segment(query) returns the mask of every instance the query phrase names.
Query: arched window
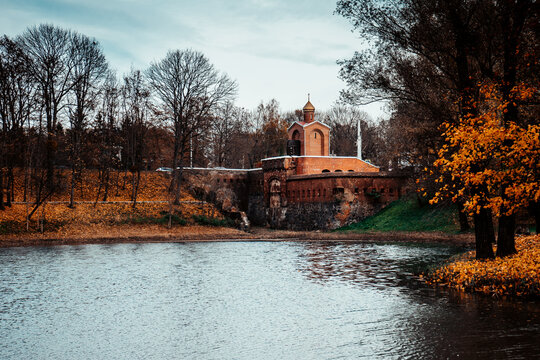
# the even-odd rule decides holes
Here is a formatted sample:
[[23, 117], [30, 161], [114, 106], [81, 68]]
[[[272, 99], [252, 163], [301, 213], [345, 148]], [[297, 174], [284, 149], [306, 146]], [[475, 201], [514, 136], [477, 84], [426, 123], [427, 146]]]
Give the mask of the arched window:
[[336, 172], [342, 172], [342, 170], [338, 169], [336, 170], [334, 171]]
[[323, 172], [321, 173], [328, 173], [331, 171], [327, 169], [325, 169], [321, 171]]
[[320, 156], [324, 156], [325, 140], [324, 135], [321, 130], [317, 129], [311, 132], [310, 137], [310, 142], [309, 146], [311, 155]]

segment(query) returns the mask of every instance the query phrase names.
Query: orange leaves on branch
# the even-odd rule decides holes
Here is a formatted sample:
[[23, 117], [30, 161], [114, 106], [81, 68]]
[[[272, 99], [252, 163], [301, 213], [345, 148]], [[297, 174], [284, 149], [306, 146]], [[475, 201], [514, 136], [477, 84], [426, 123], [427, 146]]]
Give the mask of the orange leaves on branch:
[[[447, 196], [454, 201], [464, 201], [466, 211], [470, 214], [477, 213], [483, 208], [489, 208], [497, 216], [503, 213], [509, 215], [532, 200], [540, 200], [540, 126], [536, 124], [523, 125], [504, 121], [504, 112], [508, 109], [509, 103], [502, 100], [498, 87], [492, 84], [480, 86], [482, 101], [478, 105], [479, 115], [462, 117], [456, 124], [446, 123], [441, 126], [445, 143], [438, 153], [438, 159], [433, 163], [441, 174], [436, 181], [439, 185], [439, 190], [429, 202], [434, 204]], [[521, 102], [538, 95], [538, 88], [521, 84], [512, 89], [512, 101]], [[452, 186], [447, 186], [449, 179], [452, 179]]]

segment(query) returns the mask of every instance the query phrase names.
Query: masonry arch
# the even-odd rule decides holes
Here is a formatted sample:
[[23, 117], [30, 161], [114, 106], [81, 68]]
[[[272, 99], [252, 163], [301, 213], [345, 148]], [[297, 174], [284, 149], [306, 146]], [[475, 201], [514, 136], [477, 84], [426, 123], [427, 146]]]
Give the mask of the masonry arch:
[[322, 131], [318, 129], [314, 129], [310, 134], [310, 155], [317, 156], [324, 156], [324, 152], [325, 142], [326, 140], [324, 135]]

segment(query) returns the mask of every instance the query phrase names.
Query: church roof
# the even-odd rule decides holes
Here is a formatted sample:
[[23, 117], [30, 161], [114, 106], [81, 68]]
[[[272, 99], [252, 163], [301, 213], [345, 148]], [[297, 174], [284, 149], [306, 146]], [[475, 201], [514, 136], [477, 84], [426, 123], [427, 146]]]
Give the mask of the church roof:
[[319, 124], [328, 128], [330, 129], [332, 128], [328, 125], [319, 121], [315, 120], [316, 121], [309, 122], [309, 123], [301, 121], [294, 121], [288, 128], [289, 131], [295, 124], [297, 124], [304, 128], [315, 124]]
[[308, 100], [308, 101], [305, 105], [303, 109], [304, 110], [309, 110], [314, 111], [315, 109], [315, 108], [312, 103]]

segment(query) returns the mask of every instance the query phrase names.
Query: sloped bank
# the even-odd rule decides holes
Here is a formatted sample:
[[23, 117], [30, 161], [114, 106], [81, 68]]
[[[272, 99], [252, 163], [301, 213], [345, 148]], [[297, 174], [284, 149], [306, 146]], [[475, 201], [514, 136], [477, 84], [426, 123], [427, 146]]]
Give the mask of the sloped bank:
[[93, 224], [64, 227], [58, 230], [44, 233], [32, 233], [0, 235], [0, 247], [43, 246], [98, 244], [135, 243], [176, 242], [248, 241], [294, 241], [317, 242], [350, 242], [407, 243], [441, 243], [469, 247], [473, 244], [474, 238], [469, 234], [463, 234], [455, 235], [442, 233], [412, 232], [385, 232], [357, 233], [305, 231], [277, 230], [259, 227], [252, 228], [250, 232], [241, 231], [234, 228], [192, 225], [167, 227], [162, 225], [152, 224], [129, 224], [117, 225]]

